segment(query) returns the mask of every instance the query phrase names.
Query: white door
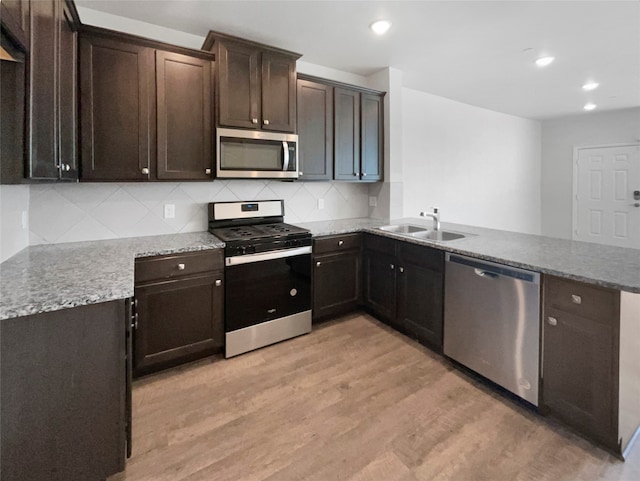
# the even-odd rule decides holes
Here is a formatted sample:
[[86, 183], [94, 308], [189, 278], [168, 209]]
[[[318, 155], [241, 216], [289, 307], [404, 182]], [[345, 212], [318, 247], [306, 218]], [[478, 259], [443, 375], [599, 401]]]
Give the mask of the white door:
[[576, 183], [576, 191], [574, 215], [574, 240], [584, 241], [640, 249], [640, 145], [623, 145], [619, 146], [584, 148], [577, 149]]

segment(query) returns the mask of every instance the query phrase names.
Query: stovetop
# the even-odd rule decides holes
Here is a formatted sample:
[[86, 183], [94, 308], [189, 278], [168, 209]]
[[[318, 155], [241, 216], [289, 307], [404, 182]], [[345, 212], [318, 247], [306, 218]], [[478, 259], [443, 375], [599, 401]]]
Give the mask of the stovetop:
[[228, 227], [215, 228], [211, 228], [210, 232], [224, 242], [228, 243], [243, 242], [241, 243], [283, 238], [304, 236], [310, 233], [308, 230], [285, 223], [279, 222], [278, 223], [245, 225]]

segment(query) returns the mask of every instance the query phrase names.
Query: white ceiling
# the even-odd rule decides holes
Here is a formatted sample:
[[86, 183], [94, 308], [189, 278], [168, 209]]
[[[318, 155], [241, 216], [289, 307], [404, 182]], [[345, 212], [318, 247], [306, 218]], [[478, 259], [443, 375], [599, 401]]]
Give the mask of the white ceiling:
[[[542, 119], [580, 113], [584, 104], [590, 100], [598, 105], [597, 111], [640, 106], [640, 0], [564, 1], [375, 1], [264, 0], [260, 1], [176, 0], [76, 0], [77, 5], [202, 36], [211, 29], [302, 53], [304, 61], [366, 76], [387, 66], [402, 70], [404, 86], [493, 110], [534, 119]], [[394, 23], [386, 36], [378, 37], [369, 30], [369, 23], [382, 17]], [[542, 55], [554, 55], [557, 61], [545, 69], [537, 68], [532, 61]], [[599, 82], [601, 87], [588, 94], [580, 88], [587, 79]]]

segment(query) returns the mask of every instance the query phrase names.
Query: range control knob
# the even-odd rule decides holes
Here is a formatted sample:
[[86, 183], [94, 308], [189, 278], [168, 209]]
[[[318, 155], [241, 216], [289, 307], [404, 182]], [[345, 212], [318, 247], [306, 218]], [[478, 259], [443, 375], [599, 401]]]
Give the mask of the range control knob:
[[241, 255], [245, 255], [247, 252], [247, 248], [245, 246], [241, 246], [238, 248], [240, 256]]
[[252, 254], [256, 252], [256, 250], [255, 246], [251, 245], [252, 246], [247, 246], [246, 251], [247, 254]]

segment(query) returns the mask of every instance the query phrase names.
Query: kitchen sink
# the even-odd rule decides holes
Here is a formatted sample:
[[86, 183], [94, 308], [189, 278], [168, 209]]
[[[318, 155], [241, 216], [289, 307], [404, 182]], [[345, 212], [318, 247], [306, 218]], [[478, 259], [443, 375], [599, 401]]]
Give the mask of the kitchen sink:
[[429, 240], [442, 242], [446, 242], [473, 236], [471, 234], [442, 230], [434, 230], [421, 226], [409, 224], [398, 224], [392, 225], [378, 227], [378, 229], [383, 231], [402, 235], [419, 239]]
[[411, 235], [413, 237], [430, 240], [440, 241], [444, 242], [464, 238], [468, 236], [468, 235], [460, 233], [440, 230], [441, 231], [429, 230], [420, 232], [416, 232]]
[[382, 226], [378, 228], [383, 231], [401, 234], [408, 234], [413, 235], [419, 233], [427, 232], [429, 230], [425, 227], [408, 224], [400, 224], [398, 225], [394, 225]]

